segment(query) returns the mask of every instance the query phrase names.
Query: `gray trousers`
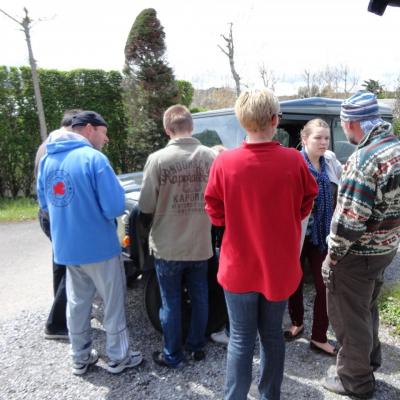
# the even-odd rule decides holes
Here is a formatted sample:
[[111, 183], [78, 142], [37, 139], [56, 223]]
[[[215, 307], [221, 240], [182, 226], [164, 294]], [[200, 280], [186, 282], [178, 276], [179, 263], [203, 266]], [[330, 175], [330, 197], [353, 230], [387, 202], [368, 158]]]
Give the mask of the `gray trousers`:
[[379, 315], [377, 305], [377, 298], [383, 283], [384, 270], [390, 264], [397, 251], [392, 253], [380, 256], [360, 256], [349, 254], [339, 261], [337, 265], [330, 268], [330, 275], [327, 284], [327, 302], [328, 316], [340, 346], [337, 358], [337, 373], [341, 380], [345, 389], [356, 394], [364, 394], [375, 389], [375, 381], [373, 371], [381, 365], [381, 347], [378, 335], [379, 327]]
[[77, 266], [67, 266], [66, 288], [67, 292], [67, 323], [71, 347], [71, 354], [74, 362], [79, 363], [86, 359], [89, 355], [92, 347], [91, 328], [91, 315], [92, 303], [96, 290], [104, 302], [104, 316], [103, 323], [106, 333], [106, 350], [108, 357], [111, 361], [120, 361], [128, 355], [128, 342], [129, 336], [126, 324], [125, 309], [126, 283], [125, 273], [119, 256], [102, 262], [90, 264], [84, 264]]

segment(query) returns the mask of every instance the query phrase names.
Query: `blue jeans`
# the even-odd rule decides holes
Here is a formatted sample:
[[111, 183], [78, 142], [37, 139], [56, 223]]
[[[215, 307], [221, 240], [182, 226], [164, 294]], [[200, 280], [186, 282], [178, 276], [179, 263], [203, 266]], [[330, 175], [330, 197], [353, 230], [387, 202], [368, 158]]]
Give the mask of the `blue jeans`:
[[188, 292], [191, 303], [191, 321], [188, 336], [186, 342], [186, 349], [189, 351], [196, 351], [200, 350], [205, 346], [206, 340], [205, 334], [208, 318], [208, 261], [168, 261], [161, 259], [155, 259], [155, 266], [160, 289], [162, 304], [159, 315], [164, 337], [164, 346], [163, 351], [165, 360], [170, 366], [175, 367], [185, 358], [182, 349], [182, 331], [181, 310], [182, 278], [185, 276]]
[[260, 367], [260, 381], [258, 387], [261, 400], [279, 400], [284, 368], [285, 348], [282, 329], [282, 321], [287, 301], [274, 302], [268, 301], [262, 294], [254, 292], [236, 294], [225, 290], [225, 294], [230, 324], [230, 339], [228, 347], [225, 390], [225, 400], [245, 400], [251, 385], [253, 356], [257, 332], [260, 338], [260, 356], [261, 360]]

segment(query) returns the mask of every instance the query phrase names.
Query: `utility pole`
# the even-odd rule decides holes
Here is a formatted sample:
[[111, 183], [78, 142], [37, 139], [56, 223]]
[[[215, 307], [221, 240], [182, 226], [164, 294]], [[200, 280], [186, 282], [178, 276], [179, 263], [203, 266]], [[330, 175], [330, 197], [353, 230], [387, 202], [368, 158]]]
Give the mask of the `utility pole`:
[[24, 7], [25, 16], [20, 22], [0, 8], [0, 11], [9, 18], [21, 26], [25, 36], [28, 48], [29, 60], [31, 70], [33, 85], [38, 117], [39, 118], [40, 134], [42, 141], [46, 140], [47, 136], [47, 131], [44, 111], [39, 82], [39, 79], [37, 71], [36, 60], [34, 59], [31, 42], [30, 33], [31, 25], [32, 21], [28, 15], [28, 10]]

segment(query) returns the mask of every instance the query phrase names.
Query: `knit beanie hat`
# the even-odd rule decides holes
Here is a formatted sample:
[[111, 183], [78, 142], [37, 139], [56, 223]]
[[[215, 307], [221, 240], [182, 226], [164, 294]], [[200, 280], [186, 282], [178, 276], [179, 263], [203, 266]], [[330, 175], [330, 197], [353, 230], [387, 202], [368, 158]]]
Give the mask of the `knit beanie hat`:
[[360, 91], [349, 98], [343, 101], [341, 108], [341, 112], [340, 116], [341, 120], [346, 121], [359, 121], [366, 120], [374, 118], [379, 117], [379, 112], [377, 99], [375, 94], [365, 91]]

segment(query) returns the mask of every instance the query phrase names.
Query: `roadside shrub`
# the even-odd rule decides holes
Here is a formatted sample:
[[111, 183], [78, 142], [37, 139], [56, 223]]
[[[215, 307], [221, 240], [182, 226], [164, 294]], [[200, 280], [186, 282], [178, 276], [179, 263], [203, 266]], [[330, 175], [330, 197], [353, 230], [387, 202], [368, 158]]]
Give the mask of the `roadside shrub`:
[[[126, 150], [127, 126], [121, 87], [122, 75], [116, 71], [109, 71], [80, 69], [66, 72], [62, 71], [38, 69], [48, 133], [58, 128], [63, 114], [66, 109], [77, 108], [94, 110], [102, 114], [108, 123], [110, 142], [105, 148], [105, 152], [117, 173], [129, 171], [129, 161]], [[19, 195], [28, 196], [34, 192], [33, 172], [35, 153], [41, 141], [38, 120], [37, 116], [30, 67], [24, 67], [18, 68], [1, 66], [0, 71], [0, 197], [15, 197]]]

